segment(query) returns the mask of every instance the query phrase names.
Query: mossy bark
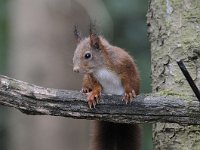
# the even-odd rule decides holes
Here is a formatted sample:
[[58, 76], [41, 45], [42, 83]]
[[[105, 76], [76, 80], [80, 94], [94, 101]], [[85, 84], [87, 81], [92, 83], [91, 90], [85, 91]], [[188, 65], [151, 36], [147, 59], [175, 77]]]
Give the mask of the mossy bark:
[[[182, 74], [176, 62], [178, 60], [182, 59], [187, 68], [198, 87], [200, 87], [200, 0], [150, 0], [149, 9], [147, 16], [148, 31], [151, 44], [152, 64], [152, 80], [153, 92], [167, 93], [184, 97], [195, 97], [185, 78]], [[177, 124], [159, 123], [153, 124], [153, 133], [154, 149], [157, 150], [195, 150], [199, 149], [200, 145], [200, 126], [181, 126]]]

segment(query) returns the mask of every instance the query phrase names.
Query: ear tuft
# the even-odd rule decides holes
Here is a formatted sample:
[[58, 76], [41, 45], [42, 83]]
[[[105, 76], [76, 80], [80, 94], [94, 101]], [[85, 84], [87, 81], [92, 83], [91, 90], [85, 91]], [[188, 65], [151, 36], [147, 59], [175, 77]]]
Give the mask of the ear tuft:
[[78, 28], [77, 25], [74, 25], [74, 35], [77, 43], [79, 43], [81, 40], [82, 39], [79, 31], [78, 32]]
[[100, 41], [99, 37], [96, 33], [95, 21], [93, 24], [91, 21], [89, 29], [90, 43], [91, 47], [96, 48], [94, 49], [99, 49], [100, 47]]

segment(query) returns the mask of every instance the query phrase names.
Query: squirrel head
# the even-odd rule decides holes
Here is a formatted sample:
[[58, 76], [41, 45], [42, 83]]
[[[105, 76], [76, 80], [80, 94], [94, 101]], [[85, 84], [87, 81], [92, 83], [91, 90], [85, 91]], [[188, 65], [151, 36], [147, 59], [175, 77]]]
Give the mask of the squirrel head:
[[74, 72], [85, 73], [92, 73], [99, 68], [103, 67], [104, 63], [104, 58], [102, 41], [102, 37], [95, 34], [90, 31], [90, 33], [89, 37], [83, 39], [80, 35], [76, 27], [74, 32], [76, 39], [77, 43], [77, 47], [74, 53], [73, 62], [73, 70]]

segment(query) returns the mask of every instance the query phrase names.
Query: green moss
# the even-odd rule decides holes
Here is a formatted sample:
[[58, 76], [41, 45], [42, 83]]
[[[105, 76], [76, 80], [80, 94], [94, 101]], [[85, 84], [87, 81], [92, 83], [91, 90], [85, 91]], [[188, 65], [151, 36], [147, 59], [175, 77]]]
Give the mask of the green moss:
[[167, 2], [163, 1], [159, 4], [161, 4], [161, 9], [162, 7], [163, 12], [166, 12], [167, 6], [166, 7], [166, 3]]
[[188, 94], [180, 93], [181, 92], [178, 93], [173, 90], [169, 89], [171, 90], [163, 90], [157, 93], [162, 96], [174, 96], [178, 98], [183, 100], [192, 101], [192, 97], [187, 95]]
[[171, 27], [171, 22], [170, 21], [166, 21], [166, 28], [168, 31]]
[[170, 0], [170, 3], [173, 8], [181, 8], [182, 2], [183, 1], [177, 0]]
[[191, 28], [190, 29], [186, 28], [185, 28], [182, 33], [181, 39], [184, 44], [187, 44], [194, 41], [197, 37], [197, 34], [199, 33], [195, 32], [197, 31]]

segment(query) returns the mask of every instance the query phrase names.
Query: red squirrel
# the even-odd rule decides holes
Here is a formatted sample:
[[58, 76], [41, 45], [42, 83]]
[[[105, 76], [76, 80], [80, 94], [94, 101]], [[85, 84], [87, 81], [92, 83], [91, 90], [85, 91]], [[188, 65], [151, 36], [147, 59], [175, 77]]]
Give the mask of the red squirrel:
[[[139, 94], [140, 84], [140, 77], [136, 65], [130, 55], [124, 50], [118, 47], [110, 45], [107, 40], [101, 36], [100, 36], [93, 32], [91, 27], [89, 37], [83, 38], [82, 39], [76, 27], [75, 28], [74, 32], [77, 42], [77, 47], [74, 53], [73, 62], [73, 71], [79, 73], [84, 74], [82, 92], [87, 94], [87, 101], [90, 108], [95, 107], [98, 102], [99, 102], [101, 94], [102, 93], [108, 94], [123, 95], [122, 100], [129, 104], [135, 96]], [[127, 124], [115, 123], [100, 121], [96, 121], [94, 125], [94, 135], [91, 144], [91, 150], [140, 150], [140, 130], [138, 124]]]

